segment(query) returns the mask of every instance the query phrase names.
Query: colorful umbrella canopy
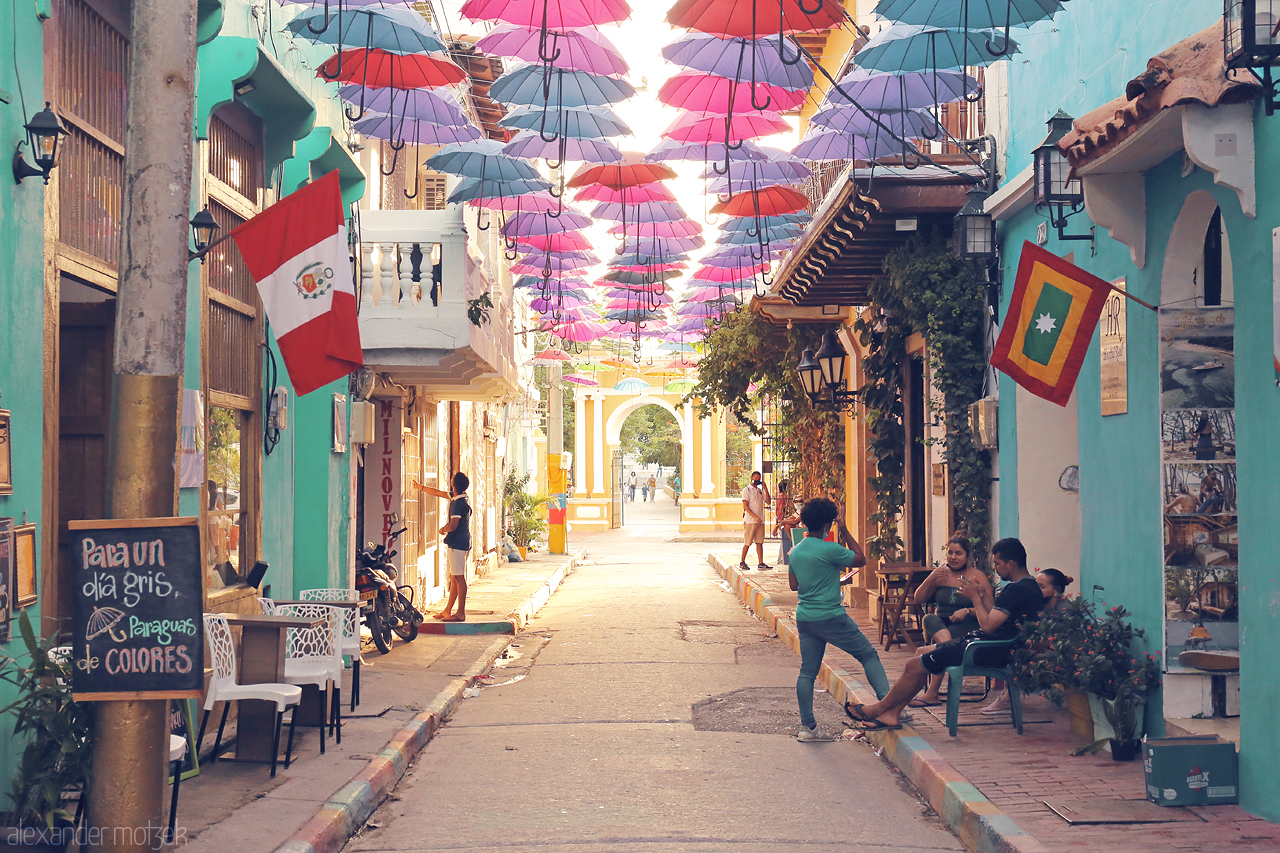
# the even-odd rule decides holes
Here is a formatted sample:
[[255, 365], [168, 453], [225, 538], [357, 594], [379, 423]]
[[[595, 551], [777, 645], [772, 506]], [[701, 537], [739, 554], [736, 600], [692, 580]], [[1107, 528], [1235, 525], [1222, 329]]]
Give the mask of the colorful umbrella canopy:
[[551, 364], [567, 362], [571, 360], [570, 356], [561, 350], [554, 348], [550, 348], [537, 352], [534, 356], [532, 360], [534, 364], [550, 365]]
[[774, 215], [799, 212], [808, 208], [809, 202], [805, 195], [791, 188], [780, 186], [773, 186], [737, 195], [725, 202], [719, 202], [710, 209], [710, 213], [732, 216]]
[[584, 279], [573, 277], [553, 277], [549, 280], [543, 278], [539, 275], [527, 275], [518, 277], [512, 286], [516, 288], [536, 288], [545, 295], [553, 292], [584, 294], [579, 288], [584, 288], [588, 286]]
[[600, 383], [590, 377], [573, 374], [570, 374], [561, 376], [561, 381], [581, 386], [592, 387], [598, 387]]
[[524, 235], [515, 237], [514, 242], [518, 247], [527, 248], [544, 252], [581, 251], [587, 251], [591, 249], [592, 244], [584, 235], [577, 231], [564, 231], [559, 233], [551, 233], [540, 235]]
[[622, 155], [618, 148], [606, 139], [580, 139], [567, 137], [562, 135], [549, 141], [543, 139], [537, 131], [521, 130], [512, 141], [506, 145], [503, 152], [510, 156], [528, 159], [547, 159], [559, 163], [565, 160], [596, 163], [615, 163], [621, 161]]
[[539, 191], [539, 192], [524, 194], [513, 197], [504, 196], [491, 198], [481, 198], [469, 203], [481, 208], [506, 213], [518, 214], [522, 212], [545, 213], [558, 210], [562, 207], [561, 200], [551, 195], [549, 191]]
[[587, 227], [593, 223], [590, 218], [577, 212], [566, 209], [559, 217], [553, 217], [543, 213], [521, 213], [508, 218], [501, 230], [503, 235], [509, 238], [552, 235], [567, 231], [576, 231]]
[[460, 15], [471, 20], [503, 21], [534, 31], [544, 27], [553, 30], [560, 30], [620, 22], [630, 17], [631, 7], [623, 0], [467, 0], [460, 9]]
[[653, 387], [646, 381], [637, 377], [629, 377], [621, 380], [613, 385], [613, 389], [630, 393], [643, 391]]
[[[530, 64], [523, 64], [500, 76], [489, 89], [489, 97], [505, 104], [544, 105], [554, 103], [564, 106], [603, 106], [627, 100], [635, 94], [635, 88], [627, 81], [581, 71], [573, 71]], [[544, 79], [548, 84], [544, 89]]]
[[730, 174], [722, 177], [714, 171], [714, 167], [710, 167], [701, 174], [701, 179], [708, 180], [752, 180], [764, 183], [776, 183], [781, 182], [802, 183], [812, 175], [812, 170], [799, 158], [785, 152], [779, 152], [783, 156], [764, 161], [748, 161], [733, 168]]
[[[894, 24], [880, 32], [858, 51], [854, 58], [860, 68], [890, 72], [917, 72], [963, 68], [968, 66], [988, 64], [1006, 56], [993, 56], [987, 52], [988, 33], [902, 24]], [[1018, 50], [1016, 41], [1009, 40], [1008, 44], [1009, 54]]]
[[671, 160], [683, 160], [700, 161], [707, 163], [725, 161], [727, 156], [730, 161], [767, 160], [768, 156], [756, 145], [748, 140], [743, 141], [740, 147], [727, 147], [723, 141], [710, 143], [682, 142], [666, 138], [644, 157], [646, 162], [654, 163]]
[[627, 204], [605, 203], [597, 204], [591, 211], [592, 218], [626, 222], [628, 224], [664, 221], [687, 220], [688, 216], [678, 203], [652, 202], [645, 202], [636, 205]]
[[372, 88], [348, 83], [338, 89], [339, 98], [350, 104], [360, 104], [364, 110], [381, 114], [429, 121], [444, 125], [461, 125], [470, 121], [453, 94], [420, 89], [402, 90], [387, 88]]
[[756, 40], [741, 38], [726, 39], [702, 33], [694, 32], [680, 37], [662, 49], [662, 55], [671, 63], [693, 70], [740, 81], [744, 71], [755, 67], [755, 79], [789, 90], [808, 91], [814, 84], [814, 72], [806, 62], [786, 63], [780, 58], [776, 41]]
[[426, 159], [425, 165], [437, 171], [465, 177], [503, 181], [534, 179], [541, 177], [533, 166], [526, 161], [506, 156], [503, 152], [503, 143], [497, 140], [481, 139], [473, 142], [448, 145]]
[[606, 335], [606, 329], [602, 324], [592, 321], [573, 320], [559, 323], [549, 323], [545, 330], [558, 337], [569, 342], [580, 343], [595, 340]]
[[467, 78], [466, 72], [444, 54], [398, 54], [379, 49], [368, 50], [360, 48], [341, 50], [320, 66], [316, 76], [326, 80], [360, 84], [368, 87], [405, 89], [434, 88], [460, 83]]
[[498, 122], [500, 126], [540, 132], [543, 138], [562, 135], [577, 139], [598, 139], [631, 134], [631, 129], [616, 113], [605, 107], [593, 107], [571, 108], [552, 105], [548, 107], [519, 106], [512, 109]]
[[721, 232], [726, 232], [742, 230], [754, 230], [760, 227], [772, 228], [782, 225], [796, 225], [805, 226], [811, 219], [810, 215], [806, 212], [771, 216], [765, 216], [750, 218], [735, 218], [727, 220], [720, 226]]
[[687, 394], [696, 387], [694, 382], [686, 379], [680, 379], [667, 383], [663, 388], [664, 393], [683, 394]]
[[508, 181], [472, 178], [467, 177], [461, 180], [447, 199], [448, 203], [459, 203], [465, 201], [475, 201], [501, 198], [508, 199], [528, 194], [549, 190], [551, 186], [549, 182], [540, 178], [536, 178]]
[[532, 31], [519, 26], [503, 23], [496, 26], [476, 42], [476, 49], [483, 54], [514, 58], [532, 62], [542, 61], [542, 54], [558, 53], [554, 63], [555, 68], [609, 76], [620, 76], [628, 73], [629, 67], [615, 46], [598, 30], [586, 27], [565, 31], [549, 29], [544, 39], [536, 28]]
[[677, 142], [697, 143], [702, 144], [727, 142], [731, 145], [743, 140], [767, 136], [790, 130], [790, 125], [775, 112], [748, 112], [727, 117], [709, 116], [693, 113], [684, 113], [672, 122], [660, 135], [664, 138]]
[[950, 0], [880, 0], [874, 11], [880, 17], [899, 23], [962, 29], [999, 29], [1011, 26], [1024, 26], [1050, 17], [1062, 8], [1059, 0], [964, 0], [963, 4]]
[[634, 237], [636, 231], [641, 231], [645, 237], [664, 238], [689, 237], [702, 234], [702, 225], [688, 219], [677, 219], [668, 221], [646, 223], [642, 226], [637, 226], [633, 223], [625, 229], [621, 223], [612, 225], [608, 229], [608, 233], [615, 235], [621, 234], [625, 231], [630, 231]]
[[759, 273], [768, 272], [769, 264], [760, 264], [726, 268], [718, 267], [700, 267], [691, 278], [695, 280], [713, 282], [721, 282], [736, 281], [749, 278]]
[[[438, 34], [419, 13], [406, 7], [368, 7], [304, 12], [285, 24], [285, 30], [314, 43], [355, 48], [377, 48], [400, 53], [442, 52], [448, 49]], [[317, 31], [321, 23], [328, 24]]]
[[565, 185], [572, 189], [596, 184], [616, 190], [650, 184], [660, 181], [675, 178], [676, 174], [670, 167], [646, 162], [643, 155], [633, 152], [625, 152], [620, 162], [606, 165], [584, 166], [574, 173]]
[[928, 108], [938, 104], [956, 101], [979, 88], [978, 82], [968, 75], [956, 70], [940, 70], [936, 74], [919, 72], [893, 73], [856, 68], [838, 81], [837, 86], [827, 90], [826, 103], [837, 104], [859, 103], [873, 113]]
[[839, 0], [818, 0], [815, 10], [811, 12], [803, 0], [781, 0], [776, 4], [754, 0], [678, 0], [667, 13], [666, 21], [673, 26], [726, 38], [733, 37], [756, 39], [761, 36], [780, 33], [821, 32], [843, 24], [849, 19]]
[[637, 285], [649, 285], [654, 284], [658, 281], [664, 281], [680, 277], [679, 271], [659, 272], [651, 274], [644, 272], [637, 272], [614, 269], [602, 276], [600, 281], [604, 282]]
[[593, 201], [625, 203], [639, 203], [651, 201], [676, 202], [675, 196], [664, 184], [657, 182], [640, 186], [615, 189], [598, 184], [585, 187], [575, 192], [575, 200], [580, 202]]
[[[456, 124], [444, 124], [434, 121], [373, 113], [354, 123], [353, 130], [368, 138], [410, 143], [416, 145], [441, 145], [478, 140], [481, 135], [480, 130], [464, 118]], [[419, 95], [432, 93], [419, 90]]]
[[669, 78], [660, 89], [658, 95], [659, 101], [669, 106], [707, 115], [728, 115], [736, 110], [743, 111], [755, 102], [776, 110], [792, 110], [805, 102], [808, 90], [791, 90], [761, 82], [752, 83], [698, 72], [686, 71]]
[[874, 138], [880, 133], [891, 139], [926, 138], [935, 138], [943, 132], [936, 119], [926, 111], [922, 110], [888, 112], [869, 115], [854, 105], [828, 104], [815, 112], [810, 119], [813, 125], [832, 129], [848, 135]]
[[569, 259], [563, 260], [554, 257], [550, 257], [543, 260], [538, 260], [532, 263], [519, 262], [512, 265], [510, 269], [514, 275], [542, 275], [549, 278], [558, 278], [567, 273], [580, 272], [589, 268], [594, 264], [583, 261]]
[[[818, 162], [848, 161], [852, 160], [873, 161], [884, 157], [902, 153], [903, 147], [899, 141], [893, 139], [886, 133], [873, 138], [847, 135], [837, 131], [820, 128], [811, 128], [793, 151], [794, 155], [807, 161]], [[909, 152], [916, 152], [915, 147], [908, 142], [905, 149]]]

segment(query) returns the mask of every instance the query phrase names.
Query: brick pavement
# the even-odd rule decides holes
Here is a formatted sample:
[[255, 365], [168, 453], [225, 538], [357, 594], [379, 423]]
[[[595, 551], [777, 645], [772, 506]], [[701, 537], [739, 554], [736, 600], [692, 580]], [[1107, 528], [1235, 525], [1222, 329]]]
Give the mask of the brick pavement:
[[[1066, 712], [1039, 696], [1024, 697], [1024, 736], [1016, 735], [1007, 717], [986, 718], [977, 713], [978, 703], [962, 705], [958, 735], [951, 739], [945, 725], [945, 705], [930, 709], [912, 709], [913, 723], [900, 731], [870, 735], [873, 742], [884, 747], [885, 757], [899, 766], [972, 849], [1039, 851], [1085, 850], [1124, 853], [1179, 850], [1218, 851], [1280, 851], [1280, 826], [1256, 817], [1233, 805], [1188, 808], [1198, 820], [1166, 823], [1070, 825], [1046, 806], [1044, 800], [1126, 799], [1139, 800], [1145, 798], [1142, 762], [1115, 762], [1106, 751], [1094, 756], [1071, 757], [1068, 753], [1084, 742], [1071, 732]], [[758, 613], [771, 604], [774, 617], [793, 624], [796, 594], [788, 589], [785, 570], [738, 572], [736, 554], [711, 555], [742, 599]], [[862, 701], [874, 701], [857, 660], [829, 646], [825, 661], [833, 671], [847, 673]], [[948, 800], [968, 783], [987, 801], [959, 804], [980, 816], [966, 821], [957, 816], [960, 807]], [[911, 653], [903, 646], [879, 653], [892, 682], [897, 678]], [[865, 608], [849, 612], [873, 641], [878, 635]], [[779, 636], [789, 633], [787, 624], [779, 623]], [[833, 694], [844, 688], [829, 681]]]

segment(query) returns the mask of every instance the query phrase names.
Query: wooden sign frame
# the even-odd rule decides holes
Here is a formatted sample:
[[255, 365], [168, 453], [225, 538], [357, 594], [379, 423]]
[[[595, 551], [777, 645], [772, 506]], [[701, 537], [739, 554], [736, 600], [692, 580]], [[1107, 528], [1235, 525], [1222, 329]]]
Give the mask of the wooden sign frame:
[[[192, 568], [198, 583], [203, 583], [203, 568], [200, 560], [199, 517], [84, 520], [68, 521], [68, 528], [73, 534], [77, 531], [100, 530], [104, 531], [175, 527], [189, 527], [195, 529], [197, 538], [196, 561]], [[203, 683], [201, 688], [118, 691], [75, 691], [73, 679], [73, 700], [78, 701], [119, 701], [142, 700], [185, 699], [200, 698], [203, 694]], [[198, 671], [203, 682], [204, 653], [203, 644], [203, 622], [201, 618], [195, 631], [198, 647], [191, 656], [193, 668]], [[83, 661], [76, 659], [73, 665], [80, 669]], [[203, 611], [203, 595], [200, 599], [201, 617]], [[78, 651], [82, 647], [77, 643], [72, 646]], [[73, 626], [73, 630], [79, 631], [79, 624]]]

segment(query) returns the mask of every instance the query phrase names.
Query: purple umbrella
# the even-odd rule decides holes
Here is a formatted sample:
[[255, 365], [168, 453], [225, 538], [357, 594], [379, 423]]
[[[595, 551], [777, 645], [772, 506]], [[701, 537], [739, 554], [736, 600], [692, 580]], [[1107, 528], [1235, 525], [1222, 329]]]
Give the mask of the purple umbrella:
[[548, 30], [544, 40], [539, 30], [531, 31], [515, 25], [503, 23], [498, 25], [476, 42], [476, 49], [483, 54], [520, 59], [531, 62], [543, 61], [540, 51], [559, 54], [552, 64], [556, 68], [573, 71], [582, 71], [605, 76], [622, 76], [630, 69], [616, 47], [598, 30], [586, 27], [566, 31]]
[[707, 331], [707, 318], [703, 317], [686, 317], [668, 326], [667, 333], [680, 333], [687, 334]]
[[[667, 221], [646, 223], [642, 226], [636, 226], [626, 230], [634, 231], [638, 228], [644, 235], [657, 238], [690, 237], [701, 234], [703, 229], [701, 225], [689, 219], [679, 219]], [[609, 227], [608, 233], [615, 235], [622, 233], [624, 229], [621, 224], [616, 224]]]
[[[848, 135], [833, 130], [811, 129], [793, 151], [794, 155], [807, 161], [823, 162], [859, 160], [870, 161], [901, 153], [901, 146], [895, 145], [892, 140], [871, 138]], [[907, 150], [914, 153], [915, 147], [909, 145]]]
[[618, 250], [616, 255], [622, 258], [632, 257], [637, 254], [654, 257], [661, 256], [673, 256], [679, 253], [686, 252], [700, 248], [705, 245], [706, 241], [702, 236], [699, 235], [685, 238], [655, 238], [643, 236], [629, 237]]
[[666, 138], [644, 157], [645, 162], [659, 162], [675, 160], [701, 161], [705, 163], [723, 162], [727, 156], [731, 161], [764, 160], [770, 159], [759, 146], [748, 140], [744, 140], [738, 148], [727, 147], [723, 142], [710, 143], [680, 142]]
[[454, 96], [445, 92], [422, 89], [402, 90], [391, 88], [373, 88], [356, 84], [350, 84], [339, 87], [338, 96], [347, 103], [363, 103], [366, 111], [433, 122], [437, 124], [453, 126], [470, 123], [462, 108]]
[[[752, 161], [743, 163], [732, 171], [731, 176], [733, 180], [756, 180], [762, 186], [769, 185], [764, 182], [783, 183], [802, 183], [812, 175], [812, 170], [800, 159], [787, 152], [779, 152], [783, 156], [772, 157], [766, 161]], [[702, 180], [719, 178], [713, 168], [708, 168], [701, 175]]]
[[537, 131], [522, 130], [504, 148], [504, 155], [525, 159], [545, 159], [558, 166], [567, 160], [602, 164], [621, 163], [623, 158], [621, 151], [606, 139], [575, 139], [563, 136], [546, 141], [542, 139]]
[[567, 207], [557, 218], [543, 213], [519, 213], [508, 218], [502, 229], [502, 235], [511, 238], [526, 236], [543, 236], [568, 231], [578, 231], [592, 224], [591, 218]]
[[814, 126], [838, 131], [844, 134], [873, 139], [886, 138], [891, 142], [897, 141], [894, 137], [901, 139], [922, 138], [936, 138], [942, 131], [936, 119], [926, 111], [921, 110], [890, 112], [868, 115], [853, 105], [828, 104], [814, 113], [810, 120]]
[[734, 38], [722, 39], [712, 35], [692, 31], [661, 49], [663, 57], [674, 64], [695, 70], [732, 79], [741, 79], [754, 65], [756, 81], [793, 90], [810, 89], [814, 82], [813, 72], [807, 63], [785, 64], [779, 57], [777, 40]]
[[623, 205], [615, 203], [599, 203], [592, 209], [591, 216], [596, 219], [604, 219], [629, 223], [642, 223], [664, 221], [687, 220], [688, 216], [678, 203], [654, 202], [646, 202], [636, 205]]
[[959, 71], [939, 70], [936, 74], [919, 72], [891, 73], [856, 68], [838, 81], [838, 88], [833, 87], [827, 92], [826, 101], [832, 104], [849, 104], [851, 99], [873, 112], [897, 111], [926, 108], [939, 104], [957, 101], [980, 88], [977, 80]]
[[396, 144], [405, 143], [417, 145], [441, 145], [478, 140], [481, 136], [480, 130], [464, 119], [463, 124], [447, 125], [425, 120], [372, 113], [353, 124], [353, 129], [365, 137], [390, 141]]

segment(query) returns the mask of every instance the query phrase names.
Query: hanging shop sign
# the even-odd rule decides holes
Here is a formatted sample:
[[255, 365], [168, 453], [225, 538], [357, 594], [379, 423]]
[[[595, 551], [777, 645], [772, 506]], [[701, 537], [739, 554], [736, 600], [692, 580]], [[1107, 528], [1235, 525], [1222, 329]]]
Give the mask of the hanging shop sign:
[[1109, 416], [1127, 413], [1128, 366], [1127, 361], [1127, 328], [1126, 299], [1123, 294], [1126, 289], [1126, 280], [1122, 278], [1112, 282], [1114, 290], [1107, 296], [1099, 323], [1101, 382], [1101, 416]]

